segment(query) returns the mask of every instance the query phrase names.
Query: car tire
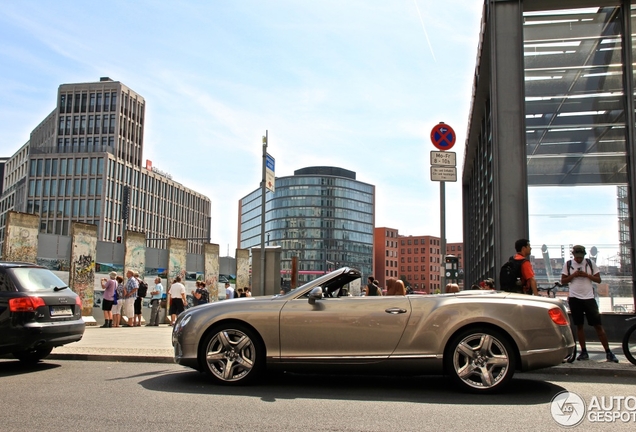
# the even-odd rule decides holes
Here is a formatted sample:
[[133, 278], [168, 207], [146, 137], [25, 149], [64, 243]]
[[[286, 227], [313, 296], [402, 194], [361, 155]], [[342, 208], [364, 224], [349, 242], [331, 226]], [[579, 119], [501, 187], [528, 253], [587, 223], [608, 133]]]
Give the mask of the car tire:
[[205, 371], [216, 383], [226, 385], [244, 385], [252, 382], [259, 376], [264, 364], [265, 351], [260, 339], [254, 331], [243, 324], [222, 324], [214, 328], [204, 337], [199, 350], [200, 361]]
[[37, 348], [39, 349], [14, 352], [13, 355], [14, 357], [24, 363], [36, 363], [45, 358], [52, 352], [52, 348]]
[[455, 336], [447, 346], [444, 357], [445, 369], [459, 387], [469, 392], [482, 394], [498, 392], [506, 386], [513, 377], [516, 366], [516, 359], [515, 350], [504, 333], [498, 330], [487, 327], [478, 327], [464, 330]]

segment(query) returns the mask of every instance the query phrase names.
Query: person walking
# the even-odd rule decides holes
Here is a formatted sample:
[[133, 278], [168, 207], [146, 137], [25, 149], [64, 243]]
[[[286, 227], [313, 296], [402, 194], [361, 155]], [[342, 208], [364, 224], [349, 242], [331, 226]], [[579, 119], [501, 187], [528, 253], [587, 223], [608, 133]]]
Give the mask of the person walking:
[[150, 302], [151, 310], [149, 322], [146, 326], [159, 326], [160, 304], [161, 300], [163, 296], [164, 289], [161, 283], [161, 278], [157, 276], [154, 280], [155, 285], [154, 289], [150, 292], [151, 296]]
[[121, 312], [123, 307], [124, 301], [124, 294], [123, 277], [119, 276], [116, 276], [116, 281], [117, 285], [116, 292], [116, 303], [113, 304], [112, 310], [112, 314], [113, 318], [112, 327], [116, 328], [120, 327], [121, 316]]
[[169, 290], [168, 296], [170, 300], [169, 312], [171, 316], [171, 321], [170, 325], [174, 326], [176, 319], [179, 314], [185, 310], [185, 306], [187, 303], [185, 286], [181, 282], [181, 276], [176, 276]]
[[531, 255], [531, 248], [529, 240], [525, 239], [520, 239], [515, 242], [515, 247], [516, 253], [513, 258], [515, 261], [526, 260], [521, 265], [521, 279], [522, 292], [527, 294], [538, 295], [537, 285], [533, 268], [531, 263], [528, 257]]
[[134, 272], [132, 270], [128, 270], [126, 273], [127, 280], [124, 287], [124, 291], [123, 295], [124, 299], [124, 303], [122, 312], [125, 317], [126, 325], [128, 327], [134, 327], [134, 304], [137, 296], [138, 284], [137, 280], [134, 276]]
[[113, 271], [109, 273], [109, 279], [102, 277], [101, 284], [104, 291], [103, 293], [102, 308], [104, 316], [104, 323], [100, 328], [108, 328], [112, 327], [113, 321], [113, 317], [112, 310], [114, 303], [116, 293], [117, 285], [116, 276], [117, 278], [117, 273]]
[[586, 342], [584, 328], [584, 316], [587, 320], [589, 326], [593, 326], [606, 353], [606, 361], [618, 363], [618, 359], [609, 348], [607, 337], [601, 321], [601, 317], [597, 303], [594, 297], [593, 283], [601, 283], [600, 272], [595, 262], [589, 259], [585, 259], [586, 251], [585, 247], [581, 245], [575, 245], [572, 250], [573, 260], [569, 260], [564, 264], [561, 276], [561, 284], [569, 284], [569, 291], [568, 300], [573, 322], [577, 329], [577, 337], [582, 351], [576, 360], [589, 360], [589, 355], [586, 348]]

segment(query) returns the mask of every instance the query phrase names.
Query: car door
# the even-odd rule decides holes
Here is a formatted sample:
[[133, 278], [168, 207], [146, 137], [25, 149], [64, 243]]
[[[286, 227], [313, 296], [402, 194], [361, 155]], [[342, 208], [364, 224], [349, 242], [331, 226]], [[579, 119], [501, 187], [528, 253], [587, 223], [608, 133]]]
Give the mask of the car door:
[[403, 333], [411, 313], [411, 306], [407, 297], [399, 296], [387, 296], [383, 297], [352, 297], [324, 298], [316, 301], [313, 305], [309, 303], [307, 298], [303, 297], [288, 301], [281, 310], [280, 321], [281, 360], [326, 360], [335, 358], [345, 362], [376, 361], [388, 357], [395, 349]]

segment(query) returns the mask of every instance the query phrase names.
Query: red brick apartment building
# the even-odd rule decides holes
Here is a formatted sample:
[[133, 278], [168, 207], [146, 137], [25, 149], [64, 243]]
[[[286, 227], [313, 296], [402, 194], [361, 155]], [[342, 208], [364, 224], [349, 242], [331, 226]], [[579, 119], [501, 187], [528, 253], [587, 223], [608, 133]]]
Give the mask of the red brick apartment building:
[[373, 276], [377, 279], [381, 287], [386, 287], [386, 280], [390, 278], [399, 278], [398, 269], [399, 271], [398, 262], [398, 230], [390, 228], [383, 227], [374, 229], [374, 272]]
[[[382, 287], [386, 287], [386, 280], [392, 277], [400, 278], [404, 275], [414, 290], [430, 293], [441, 289], [441, 282], [442, 256], [440, 252], [441, 242], [438, 237], [430, 236], [400, 236], [397, 229], [382, 227], [375, 228], [374, 245], [375, 277]], [[459, 268], [463, 269], [463, 243], [447, 243], [447, 255], [458, 256]]]

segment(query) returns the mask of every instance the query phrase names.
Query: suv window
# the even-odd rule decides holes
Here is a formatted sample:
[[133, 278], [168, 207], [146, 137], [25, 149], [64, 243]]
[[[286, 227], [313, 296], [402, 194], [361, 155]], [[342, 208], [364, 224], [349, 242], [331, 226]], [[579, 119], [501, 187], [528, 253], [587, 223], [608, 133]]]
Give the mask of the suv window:
[[18, 290], [15, 287], [15, 286], [10, 278], [5, 272], [0, 270], [0, 292], [14, 292]]
[[16, 281], [19, 287], [24, 291], [34, 292], [39, 291], [49, 291], [56, 287], [60, 288], [68, 285], [64, 282], [48, 269], [42, 268], [36, 268], [22, 267], [9, 269]]

